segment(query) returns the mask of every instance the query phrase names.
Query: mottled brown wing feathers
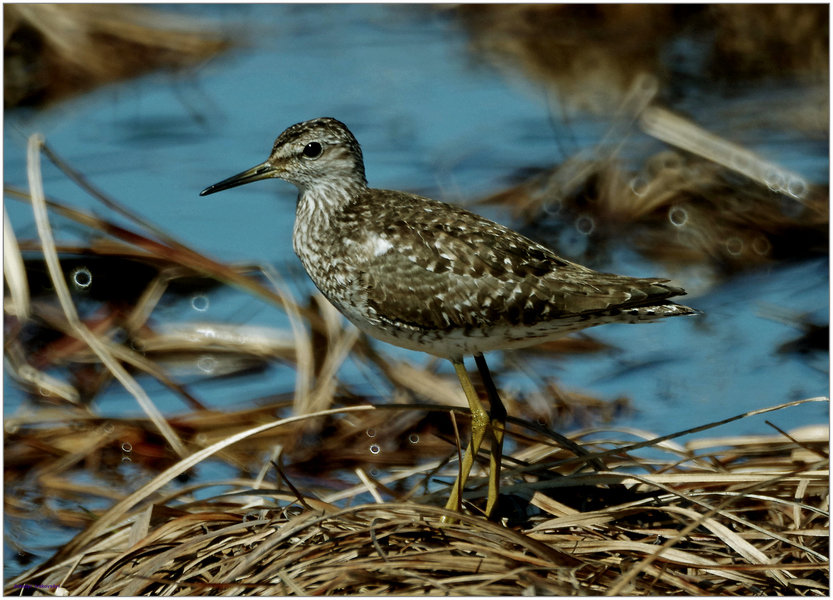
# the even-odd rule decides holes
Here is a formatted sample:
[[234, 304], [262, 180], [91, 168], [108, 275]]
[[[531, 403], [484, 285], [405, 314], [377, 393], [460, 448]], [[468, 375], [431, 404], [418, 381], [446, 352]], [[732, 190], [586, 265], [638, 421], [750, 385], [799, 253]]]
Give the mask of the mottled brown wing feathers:
[[[387, 223], [379, 223], [391, 247], [386, 252], [367, 257], [366, 283], [369, 304], [382, 318], [434, 329], [471, 328], [500, 323], [531, 325], [542, 321], [608, 310], [614, 307], [625, 308], [666, 303], [666, 299], [685, 292], [656, 279], [640, 279], [596, 272], [561, 258], [548, 249], [504, 227], [462, 209], [427, 199], [374, 190], [384, 196], [378, 203], [386, 206]], [[348, 218], [358, 223], [374, 221], [371, 207], [364, 203], [347, 211]]]

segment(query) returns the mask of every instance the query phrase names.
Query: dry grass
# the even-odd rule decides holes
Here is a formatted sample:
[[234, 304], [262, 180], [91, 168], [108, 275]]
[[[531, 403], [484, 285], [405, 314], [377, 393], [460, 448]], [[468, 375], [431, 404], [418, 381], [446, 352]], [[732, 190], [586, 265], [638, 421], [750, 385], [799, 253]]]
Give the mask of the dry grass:
[[[7, 583], [7, 593], [18, 584], [57, 586], [71, 595], [308, 595], [331, 594], [359, 595], [680, 594], [753, 594], [828, 595], [828, 432], [826, 426], [753, 438], [695, 439], [681, 446], [667, 437], [629, 445], [619, 433], [583, 442], [584, 448], [607, 464], [606, 471], [589, 472], [550, 440], [526, 429], [521, 438], [527, 445], [515, 454], [504, 475], [503, 524], [490, 523], [480, 516], [456, 515], [426, 503], [441, 503], [445, 488], [404, 501], [388, 487], [399, 477], [420, 480], [413, 488], [438, 487], [429, 480], [453, 477], [453, 466], [437, 474], [434, 463], [377, 480], [364, 473], [360, 483], [340, 494], [304, 491], [286, 479], [215, 481], [229, 490], [200, 501], [193, 496], [205, 483], [162, 494], [162, 487], [178, 474], [236, 440], [228, 438], [174, 466], [97, 517], [86, 530], [48, 562]], [[237, 440], [255, 431], [292, 425], [288, 419], [236, 435]], [[365, 417], [381, 408], [354, 407]], [[486, 479], [473, 494], [480, 505]], [[511, 437], [522, 433], [517, 423], [508, 430]], [[368, 492], [376, 504], [362, 504]]]
[[[497, 5], [457, 6], [456, 13], [470, 32], [472, 53], [479, 59], [490, 62], [515, 80], [520, 70], [526, 78], [543, 84], [568, 107], [606, 114], [617, 108], [638, 80], [646, 75], [657, 80], [664, 96], [672, 96], [678, 85], [737, 88], [738, 83], [776, 76], [788, 76], [798, 83], [827, 88], [829, 59], [829, 20], [826, 6], [802, 4], [755, 5], [751, 4], [684, 5], [664, 4], [531, 4]], [[680, 51], [668, 47], [682, 37], [697, 48], [698, 61], [679, 60]], [[827, 100], [821, 100], [818, 110], [827, 111]], [[805, 94], [797, 99], [807, 105], [811, 99]]]
[[506, 204], [516, 216], [541, 229], [539, 237], [578, 234], [588, 239], [588, 254], [578, 260], [597, 260], [624, 238], [628, 246], [674, 270], [686, 265], [704, 266], [717, 277], [787, 259], [801, 259], [828, 254], [828, 186], [809, 183], [806, 179], [667, 111], [651, 105], [647, 96], [632, 107], [645, 132], [679, 148], [661, 152], [648, 158], [639, 170], [627, 169], [618, 156], [629, 131], [615, 131], [611, 137], [619, 142], [613, 149], [603, 143], [591, 153], [574, 156], [480, 202]]
[[4, 9], [4, 104], [7, 108], [21, 105], [42, 106], [109, 82], [130, 78], [160, 68], [181, 70], [204, 61], [230, 47], [229, 41], [203, 24], [177, 14], [136, 6], [97, 4], [5, 4]]

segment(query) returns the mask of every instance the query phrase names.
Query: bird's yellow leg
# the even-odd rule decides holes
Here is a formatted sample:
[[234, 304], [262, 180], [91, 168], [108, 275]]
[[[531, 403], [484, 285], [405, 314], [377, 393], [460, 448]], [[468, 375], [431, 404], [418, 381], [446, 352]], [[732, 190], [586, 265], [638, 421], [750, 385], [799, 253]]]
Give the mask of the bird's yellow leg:
[[506, 422], [506, 411], [495, 386], [483, 354], [476, 354], [475, 359], [480, 375], [486, 389], [490, 404], [490, 422], [492, 433], [492, 445], [490, 455], [490, 466], [488, 496], [485, 514], [489, 518], [499, 498], [500, 478], [504, 434]]
[[489, 426], [489, 415], [480, 401], [466, 370], [462, 360], [457, 361], [453, 360], [452, 363], [466, 395], [472, 416], [471, 429], [471, 440], [463, 458], [458, 477], [452, 489], [446, 508], [450, 510], [460, 511], [460, 500], [463, 489], [473, 465], [474, 459], [482, 443], [484, 435]]

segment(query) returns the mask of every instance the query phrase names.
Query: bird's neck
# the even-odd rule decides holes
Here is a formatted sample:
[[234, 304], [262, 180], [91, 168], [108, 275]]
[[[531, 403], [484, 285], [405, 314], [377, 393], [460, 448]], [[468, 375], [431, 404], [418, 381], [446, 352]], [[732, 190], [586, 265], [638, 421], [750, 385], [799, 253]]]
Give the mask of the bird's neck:
[[316, 238], [316, 232], [325, 232], [330, 229], [332, 220], [343, 208], [368, 189], [365, 180], [347, 181], [342, 179], [337, 182], [319, 181], [314, 185], [299, 187], [299, 192], [296, 209], [295, 230], [296, 237], [302, 231]]

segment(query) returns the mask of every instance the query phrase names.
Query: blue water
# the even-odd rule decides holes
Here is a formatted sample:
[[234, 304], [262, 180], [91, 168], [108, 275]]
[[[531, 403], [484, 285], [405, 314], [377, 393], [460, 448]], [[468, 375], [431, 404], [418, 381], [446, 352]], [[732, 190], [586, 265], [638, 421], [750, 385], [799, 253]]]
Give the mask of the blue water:
[[[4, 183], [25, 186], [25, 139], [31, 132], [42, 132], [53, 149], [102, 190], [193, 247], [221, 260], [271, 263], [287, 275], [300, 269], [290, 247], [295, 188], [279, 181], [263, 182], [204, 198], [197, 195], [204, 187], [264, 160], [277, 134], [292, 123], [318, 116], [334, 116], [347, 123], [362, 144], [371, 186], [413, 191], [447, 201], [465, 203], [501, 189], [516, 169], [552, 164], [564, 158], [550, 124], [554, 101], [533, 84], [510, 81], [469, 57], [465, 34], [451, 18], [430, 8], [375, 5], [309, 5], [177, 6], [177, 10], [206, 18], [241, 36], [241, 47], [187, 75], [156, 74], [107, 87], [39, 113], [6, 112], [4, 134]], [[618, 350], [603, 354], [556, 359], [530, 358], [530, 368], [570, 389], [583, 390], [603, 398], [630, 397], [636, 411], [618, 423], [664, 434], [753, 409], [828, 393], [828, 355], [781, 355], [775, 350], [800, 332], [765, 316], [767, 307], [783, 307], [828, 322], [828, 260], [768, 266], [736, 277], [714, 288], [680, 281], [691, 292], [685, 302], [705, 312], [702, 316], [643, 326], [605, 326], [589, 333]], [[827, 143], [767, 129], [735, 140], [819, 184], [828, 182]], [[198, 313], [186, 306], [168, 307], [153, 315], [156, 322], [204, 319], [282, 327], [286, 318], [276, 309], [231, 289], [212, 294], [209, 310]], [[295, 377], [288, 367], [276, 366], [263, 373], [238, 380], [194, 384], [191, 389], [208, 405], [222, 407], [232, 392], [237, 400], [291, 391]], [[775, 433], [762, 422], [767, 417], [784, 429], [828, 420], [827, 404], [817, 403], [735, 423], [713, 433]], [[46, 194], [76, 206], [106, 213], [50, 165], [43, 165]], [[569, 122], [569, 146], [573, 152], [596, 145], [608, 126], [604, 118], [588, 117]], [[103, 415], [142, 414], [129, 395], [115, 385], [94, 404]], [[629, 256], [596, 268], [636, 275], [664, 275], [663, 266]], [[28, 206], [5, 202], [18, 238], [36, 238]], [[149, 393], [166, 411], [183, 412], [182, 403], [158, 384], [142, 379]], [[721, 122], [712, 102], [686, 104], [687, 116], [706, 125]], [[12, 415], [24, 397], [7, 376], [4, 380], [5, 415]], [[347, 363], [343, 380], [372, 393], [374, 385]], [[81, 241], [85, 237], [58, 219], [56, 234], [61, 241]], [[536, 384], [518, 373], [498, 383], [531, 392]], [[788, 90], [747, 99], [752, 106], [765, 107], [769, 97], [788, 102]], [[385, 346], [384, 350], [422, 365], [427, 356]], [[476, 210], [512, 226], [510, 215], [490, 206]]]

